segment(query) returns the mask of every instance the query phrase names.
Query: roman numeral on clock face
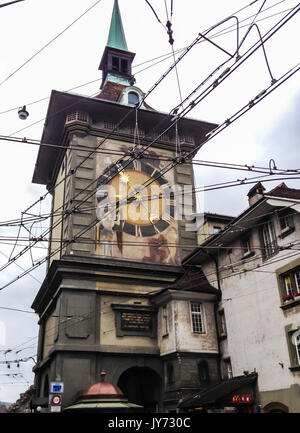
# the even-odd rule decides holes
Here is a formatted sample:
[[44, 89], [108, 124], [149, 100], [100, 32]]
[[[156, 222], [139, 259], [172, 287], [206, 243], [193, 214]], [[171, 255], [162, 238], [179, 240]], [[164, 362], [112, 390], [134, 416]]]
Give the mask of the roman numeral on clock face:
[[133, 166], [136, 171], [141, 171], [141, 161], [137, 159], [133, 161]]

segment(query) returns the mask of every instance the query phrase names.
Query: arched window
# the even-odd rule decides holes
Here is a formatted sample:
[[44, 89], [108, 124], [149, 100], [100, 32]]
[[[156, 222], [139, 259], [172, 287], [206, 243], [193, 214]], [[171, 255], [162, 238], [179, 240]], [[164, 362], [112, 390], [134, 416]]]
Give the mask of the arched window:
[[210, 378], [209, 377], [209, 368], [208, 364], [206, 360], [205, 360], [198, 362], [198, 374], [199, 380], [201, 383], [205, 382], [209, 382]]
[[139, 101], [139, 95], [137, 93], [133, 92], [129, 92], [128, 95], [128, 104], [130, 104], [134, 105], [138, 103]]

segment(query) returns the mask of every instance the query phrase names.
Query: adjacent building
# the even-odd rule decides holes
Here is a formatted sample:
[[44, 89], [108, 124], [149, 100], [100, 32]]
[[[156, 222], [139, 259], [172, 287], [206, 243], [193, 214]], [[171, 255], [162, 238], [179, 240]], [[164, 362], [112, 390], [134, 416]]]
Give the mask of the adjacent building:
[[202, 214], [197, 214], [201, 223], [198, 229], [198, 244], [200, 245], [209, 237], [214, 235], [219, 232], [227, 226], [235, 217], [216, 213], [205, 212]]
[[212, 286], [218, 288], [221, 300], [218, 305], [217, 318], [220, 346], [220, 366], [223, 380], [256, 373], [257, 385], [256, 403], [265, 411], [300, 412], [300, 252], [299, 248], [300, 230], [300, 190], [289, 188], [283, 183], [267, 193], [262, 184], [258, 183], [248, 192], [249, 208], [231, 222], [221, 231], [208, 239], [185, 260], [182, 264], [201, 268], [206, 278]]

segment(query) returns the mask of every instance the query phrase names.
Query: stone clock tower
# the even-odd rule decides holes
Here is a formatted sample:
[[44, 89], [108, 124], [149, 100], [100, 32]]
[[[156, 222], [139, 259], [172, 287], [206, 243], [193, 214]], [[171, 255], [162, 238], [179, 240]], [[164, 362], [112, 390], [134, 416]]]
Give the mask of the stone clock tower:
[[[160, 302], [153, 300], [153, 295], [170, 286], [185, 274], [180, 262], [197, 242], [197, 231], [187, 231], [185, 220], [176, 216], [176, 192], [193, 185], [192, 164], [182, 164], [168, 170], [177, 154], [179, 144], [181, 152], [193, 150], [216, 125], [190, 119], [182, 119], [175, 132], [175, 127], [164, 132], [171, 124], [172, 117], [148, 107], [141, 89], [136, 86], [132, 71], [132, 64], [135, 54], [128, 50], [117, 0], [115, 0], [108, 40], [99, 67], [102, 72], [101, 92], [94, 98], [64, 92], [52, 91], [42, 138], [43, 143], [59, 145], [54, 147], [40, 146], [32, 182], [46, 185], [53, 196], [50, 245], [47, 275], [33, 303], [33, 307], [40, 317], [40, 330], [38, 348], [38, 361], [35, 368], [37, 397], [47, 397], [50, 381], [64, 381], [63, 407], [70, 405], [78, 392], [96, 382], [100, 371], [105, 370], [109, 381], [118, 385], [131, 401], [142, 405], [148, 411], [164, 410], [165, 366], [158, 337], [158, 317], [161, 307]], [[190, 213], [195, 212], [193, 199], [190, 204]]]

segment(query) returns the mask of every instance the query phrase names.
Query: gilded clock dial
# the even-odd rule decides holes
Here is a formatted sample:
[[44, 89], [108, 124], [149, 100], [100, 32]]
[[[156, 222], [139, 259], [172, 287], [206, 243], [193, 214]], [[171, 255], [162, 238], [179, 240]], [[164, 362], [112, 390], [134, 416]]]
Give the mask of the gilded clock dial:
[[[162, 232], [167, 229], [170, 223], [170, 218], [166, 217], [166, 201], [162, 194], [161, 186], [167, 186], [167, 180], [160, 175], [160, 173], [154, 165], [143, 160], [139, 160], [131, 163], [124, 162], [124, 169], [120, 171], [120, 167], [113, 165], [108, 170], [107, 175], [101, 177], [102, 182], [107, 179], [106, 183], [114, 187], [117, 201], [129, 196], [136, 198], [128, 201], [128, 205], [120, 205], [118, 209], [124, 221], [123, 227], [123, 231], [128, 234], [133, 236], [146, 237], [153, 236]], [[174, 207], [172, 202], [169, 206], [170, 217], [174, 216]], [[113, 173], [115, 175], [111, 181], [109, 178]], [[150, 183], [147, 187], [142, 185]], [[140, 188], [140, 192], [136, 191]]]

